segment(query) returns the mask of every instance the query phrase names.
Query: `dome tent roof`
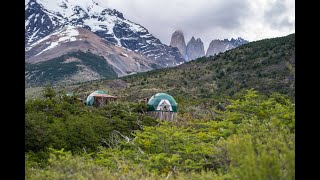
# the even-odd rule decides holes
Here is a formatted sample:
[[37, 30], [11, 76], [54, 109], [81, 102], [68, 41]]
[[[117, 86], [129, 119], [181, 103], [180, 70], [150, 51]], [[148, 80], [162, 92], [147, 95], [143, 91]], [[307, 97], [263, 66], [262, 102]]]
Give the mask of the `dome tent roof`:
[[175, 100], [171, 95], [164, 93], [158, 93], [154, 95], [153, 95], [149, 100], [147, 104], [148, 108], [148, 111], [161, 111], [165, 110], [162, 108], [164, 108], [168, 109], [166, 110], [172, 112], [177, 112], [177, 104]]
[[86, 100], [86, 105], [90, 105], [89, 106], [93, 105], [94, 99], [94, 97], [93, 99], [94, 95], [101, 94], [108, 94], [108, 92], [106, 91], [100, 90], [96, 90], [98, 91], [95, 91], [88, 96]]
[[66, 96], [73, 96], [75, 94], [71, 93], [66, 93]]

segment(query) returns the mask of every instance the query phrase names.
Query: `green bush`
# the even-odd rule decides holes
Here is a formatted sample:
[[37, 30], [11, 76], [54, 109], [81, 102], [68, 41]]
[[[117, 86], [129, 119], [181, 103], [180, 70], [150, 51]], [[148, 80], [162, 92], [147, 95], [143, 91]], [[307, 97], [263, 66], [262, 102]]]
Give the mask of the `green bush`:
[[26, 136], [25, 143], [25, 152], [31, 151], [34, 152], [46, 151], [47, 148], [51, 147], [59, 149], [63, 148], [77, 152], [85, 150], [90, 152], [95, 151], [98, 146], [103, 144], [102, 141], [107, 139], [115, 130], [128, 136], [135, 130], [141, 129], [144, 125], [153, 125], [157, 123], [154, 118], [145, 115], [146, 109], [146, 105], [137, 103], [111, 103], [102, 108], [94, 108], [86, 106], [79, 102], [77, 103], [70, 101], [70, 98], [56, 96], [49, 99], [43, 99], [27, 100], [25, 108], [26, 115], [25, 132]]

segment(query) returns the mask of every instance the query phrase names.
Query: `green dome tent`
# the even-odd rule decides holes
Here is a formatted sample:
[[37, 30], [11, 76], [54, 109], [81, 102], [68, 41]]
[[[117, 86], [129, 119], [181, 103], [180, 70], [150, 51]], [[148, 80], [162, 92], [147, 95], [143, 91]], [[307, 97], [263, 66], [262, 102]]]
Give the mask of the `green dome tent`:
[[148, 108], [148, 111], [164, 111], [173, 112], [177, 112], [177, 104], [175, 100], [171, 95], [164, 93], [158, 93], [154, 95], [150, 98], [150, 99], [147, 104]]
[[96, 90], [98, 91], [95, 91], [88, 96], [86, 100], [86, 105], [91, 106], [93, 105], [94, 101], [94, 96], [98, 94], [108, 94], [108, 92], [106, 91], [100, 90]]

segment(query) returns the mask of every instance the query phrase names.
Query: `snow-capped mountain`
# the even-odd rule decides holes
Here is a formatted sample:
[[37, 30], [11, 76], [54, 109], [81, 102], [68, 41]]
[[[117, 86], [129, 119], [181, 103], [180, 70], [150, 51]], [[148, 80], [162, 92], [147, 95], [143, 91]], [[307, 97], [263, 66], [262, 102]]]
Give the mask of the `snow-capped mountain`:
[[110, 64], [118, 75], [119, 76], [123, 76], [128, 74], [128, 72], [141, 72], [150, 70], [154, 69], [150, 66], [156, 66], [152, 60], [136, 52], [127, 50], [124, 48], [119, 47], [107, 42], [100, 37], [88, 30], [80, 27], [74, 28], [76, 27], [68, 26], [59, 31], [45, 37], [37, 41], [29, 46], [31, 49], [25, 53], [26, 61], [28, 63], [37, 63], [50, 60], [64, 55], [72, 52], [76, 52], [80, 51], [85, 53], [89, 52], [102, 57]]
[[163, 66], [174, 66], [183, 63], [184, 59], [178, 49], [161, 43], [161, 41], [149, 33], [147, 29], [140, 25], [130, 21], [124, 18], [123, 14], [114, 9], [103, 8], [93, 0], [27, 0], [25, 3], [25, 37], [26, 51], [31, 50], [30, 45], [34, 44], [37, 41], [53, 33], [58, 32], [64, 27], [69, 26], [78, 27], [82, 27], [91, 31], [100, 37], [113, 44], [142, 54], [151, 59], [156, 63]]
[[81, 82], [106, 78], [108, 79], [127, 75], [132, 73], [148, 71], [157, 68], [161, 68], [154, 61], [139, 53], [116, 46], [86, 29], [79, 27], [66, 26], [60, 30], [45, 37], [29, 45], [29, 50], [25, 52], [26, 61], [25, 76], [26, 85], [43, 85], [47, 83], [57, 84]]

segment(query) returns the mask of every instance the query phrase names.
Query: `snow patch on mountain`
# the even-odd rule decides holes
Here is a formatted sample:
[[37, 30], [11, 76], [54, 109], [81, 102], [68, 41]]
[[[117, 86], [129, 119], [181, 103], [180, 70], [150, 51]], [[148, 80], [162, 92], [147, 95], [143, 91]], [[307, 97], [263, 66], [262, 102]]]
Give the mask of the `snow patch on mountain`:
[[128, 57], [128, 54], [122, 53], [121, 54], [122, 56], [127, 57]]
[[40, 55], [42, 53], [59, 45], [62, 43], [66, 42], [70, 42], [75, 41], [77, 40], [76, 36], [80, 35], [79, 34], [78, 30], [73, 27], [69, 26], [67, 27], [61, 31], [59, 31], [42, 39], [39, 41], [38, 41], [30, 47], [27, 48], [31, 48], [43, 41], [48, 39], [48, 38], [57, 35], [55, 36], [60, 36], [60, 37], [57, 41], [51, 42], [50, 41], [50, 45], [39, 53], [34, 56], [36, 56]]

